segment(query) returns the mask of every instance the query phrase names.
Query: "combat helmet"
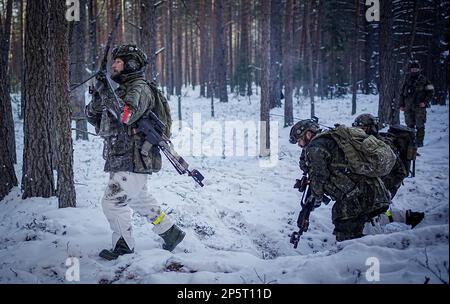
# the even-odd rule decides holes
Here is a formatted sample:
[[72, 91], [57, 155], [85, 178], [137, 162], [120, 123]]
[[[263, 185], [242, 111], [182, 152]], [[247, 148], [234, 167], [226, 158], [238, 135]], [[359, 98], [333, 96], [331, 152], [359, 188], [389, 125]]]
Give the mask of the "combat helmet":
[[117, 47], [113, 50], [111, 54], [113, 60], [119, 58], [123, 60], [125, 65], [124, 64], [124, 69], [123, 74], [133, 73], [142, 70], [148, 63], [148, 58], [146, 54], [139, 48], [133, 44], [126, 44]]
[[314, 118], [310, 119], [302, 120], [296, 123], [291, 129], [289, 142], [292, 144], [296, 144], [301, 137], [305, 135], [307, 131], [310, 131], [315, 134], [320, 132], [321, 130], [316, 118], [315, 120]]
[[369, 129], [365, 132], [370, 135], [374, 135], [378, 134], [379, 128], [380, 126], [379, 119], [371, 114], [366, 113], [358, 116], [356, 118], [352, 125], [354, 127], [366, 127]]

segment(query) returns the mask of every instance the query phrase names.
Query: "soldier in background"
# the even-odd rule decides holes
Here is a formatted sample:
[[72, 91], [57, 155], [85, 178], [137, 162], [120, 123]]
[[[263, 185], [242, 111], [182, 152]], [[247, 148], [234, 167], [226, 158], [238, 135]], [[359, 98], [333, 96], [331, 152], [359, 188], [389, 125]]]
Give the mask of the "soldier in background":
[[430, 107], [430, 103], [434, 93], [434, 88], [430, 81], [421, 73], [421, 68], [419, 62], [415, 61], [409, 65], [409, 73], [407, 77], [400, 93], [400, 111], [404, 112], [406, 125], [409, 127], [417, 130], [417, 135], [416, 139], [418, 148], [423, 146], [425, 132], [426, 114], [426, 108]]

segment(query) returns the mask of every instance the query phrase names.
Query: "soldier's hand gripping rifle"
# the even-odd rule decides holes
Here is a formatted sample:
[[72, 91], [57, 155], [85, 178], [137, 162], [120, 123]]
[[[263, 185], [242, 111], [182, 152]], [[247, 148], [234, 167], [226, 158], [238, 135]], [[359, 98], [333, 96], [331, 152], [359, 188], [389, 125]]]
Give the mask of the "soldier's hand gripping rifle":
[[305, 174], [302, 179], [297, 181], [294, 187], [299, 189], [299, 191], [303, 193], [301, 200], [301, 204], [302, 208], [299, 214], [297, 221], [297, 225], [299, 228], [298, 232], [295, 231], [291, 234], [290, 243], [293, 244], [295, 249], [297, 248], [301, 235], [308, 230], [309, 222], [309, 217], [311, 212], [314, 208], [314, 202], [307, 203], [311, 193], [309, 181]]
[[[295, 249], [297, 248], [301, 235], [308, 230], [309, 224], [309, 220], [311, 212], [316, 208], [316, 201], [312, 199], [309, 199], [311, 195], [310, 182], [307, 175], [304, 175], [301, 180], [297, 180], [296, 185], [295, 183], [294, 188], [298, 188], [299, 191], [303, 193], [301, 201], [301, 206], [302, 208], [299, 214], [297, 221], [297, 225], [299, 229], [299, 232], [294, 231], [291, 236], [290, 243], [293, 244]], [[330, 201], [329, 197], [324, 196], [322, 200], [327, 205]]]
[[205, 185], [201, 182], [204, 180], [204, 177], [197, 169], [189, 170], [189, 164], [180, 156], [177, 153], [173, 148], [173, 145], [169, 139], [165, 134], [166, 126], [152, 111], [149, 111], [147, 116], [140, 119], [137, 123], [138, 130], [144, 134], [145, 140], [154, 145], [158, 147], [164, 154], [180, 175], [182, 175], [186, 173], [190, 176], [202, 187]]
[[89, 89], [89, 94], [99, 94], [100, 89], [104, 93], [101, 97], [102, 99], [102, 107], [104, 111], [108, 111], [116, 120], [119, 120], [120, 115], [121, 111], [121, 103], [118, 97], [115, 92], [110, 80], [107, 76], [107, 70], [108, 58], [112, 43], [121, 18], [121, 14], [119, 14], [114, 21], [114, 24], [112, 29], [108, 36], [103, 58], [100, 66], [99, 70], [84, 81], [70, 88], [70, 91], [73, 91], [82, 85], [94, 78], [96, 78], [97, 82], [95, 86], [91, 86]]

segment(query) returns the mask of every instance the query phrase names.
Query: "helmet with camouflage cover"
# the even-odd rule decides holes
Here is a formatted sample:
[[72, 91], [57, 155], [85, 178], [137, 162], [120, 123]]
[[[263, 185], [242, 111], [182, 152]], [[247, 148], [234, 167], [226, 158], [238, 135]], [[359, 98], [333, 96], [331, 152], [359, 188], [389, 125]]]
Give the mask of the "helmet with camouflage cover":
[[371, 114], [366, 113], [358, 116], [356, 118], [352, 125], [354, 127], [367, 128], [365, 132], [369, 135], [374, 135], [378, 134], [379, 128], [379, 119]]
[[305, 135], [307, 131], [310, 131], [315, 134], [319, 133], [321, 130], [319, 125], [316, 120], [312, 119], [305, 119], [307, 120], [302, 120], [296, 123], [291, 129], [289, 142], [293, 144], [296, 144], [301, 137]]
[[134, 44], [127, 44], [116, 47], [111, 54], [113, 60], [120, 58], [124, 63], [124, 69], [123, 74], [133, 73], [142, 70], [148, 63], [148, 58], [146, 54]]

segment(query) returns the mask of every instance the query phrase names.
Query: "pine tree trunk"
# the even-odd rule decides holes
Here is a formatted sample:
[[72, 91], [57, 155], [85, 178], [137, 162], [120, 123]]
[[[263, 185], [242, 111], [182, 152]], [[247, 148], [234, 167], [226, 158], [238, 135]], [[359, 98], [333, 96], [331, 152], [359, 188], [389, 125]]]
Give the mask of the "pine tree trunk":
[[140, 36], [141, 46], [148, 56], [149, 64], [146, 69], [145, 73], [147, 80], [156, 80], [157, 73], [156, 66], [156, 15], [155, 0], [141, 0], [141, 24], [142, 30], [140, 31], [141, 37]]
[[392, 3], [389, 1], [380, 1], [380, 39], [379, 43], [380, 47], [380, 63], [379, 67], [380, 81], [380, 90], [378, 114], [381, 123], [390, 123], [392, 113], [392, 109], [395, 91], [395, 86], [393, 85], [395, 76], [395, 63], [393, 60], [393, 29], [392, 24], [393, 20]]
[[194, 31], [194, 26], [190, 26], [190, 35], [192, 39], [193, 43], [191, 55], [191, 64], [190, 68], [191, 74], [191, 83], [194, 90], [195, 90], [195, 86], [198, 84], [197, 71], [197, 66], [198, 46], [198, 40], [197, 30], [196, 26]]
[[169, 96], [174, 95], [174, 86], [173, 51], [173, 41], [172, 37], [173, 31], [173, 21], [172, 0], [165, 1], [167, 6], [167, 11], [166, 15], [168, 28], [166, 32], [166, 53], [165, 51], [166, 57], [166, 66], [167, 70], [166, 74], [167, 80], [166, 87], [167, 95]]
[[48, 86], [50, 78], [50, 69], [48, 48], [43, 46], [49, 45], [49, 36], [48, 25], [49, 17], [48, 13], [50, 4], [46, 1], [27, 1], [25, 44], [26, 51], [25, 56], [25, 79], [26, 91], [25, 100], [24, 133], [23, 175], [22, 177], [23, 199], [31, 197], [50, 197], [54, 195], [54, 181], [51, 163], [51, 155], [49, 121], [49, 90]]
[[245, 0], [241, 0], [240, 23], [240, 41], [238, 49], [239, 49], [239, 62], [237, 67], [238, 69], [236, 72], [237, 83], [239, 88], [239, 94], [242, 96], [248, 95], [248, 85], [250, 76], [249, 63], [249, 20], [250, 6], [250, 2]]
[[285, 13], [284, 36], [283, 59], [283, 69], [284, 91], [285, 100], [284, 115], [284, 127], [293, 126], [293, 102], [292, 97], [293, 89], [292, 68], [293, 62], [292, 58], [293, 26], [293, 0], [287, 0], [286, 3]]
[[69, 54], [68, 45], [68, 24], [64, 16], [66, 6], [59, 0], [51, 0], [50, 5], [50, 16], [51, 20], [50, 27], [55, 45], [58, 45], [53, 54], [53, 58], [56, 68], [52, 71], [56, 80], [54, 84], [54, 95], [50, 97], [54, 108], [57, 139], [58, 166], [57, 167], [57, 192], [59, 208], [76, 207], [76, 196], [74, 184], [73, 159], [73, 146], [71, 132], [71, 111], [68, 91], [69, 79], [69, 73], [68, 58]]
[[206, 22], [205, 7], [205, 0], [200, 0], [199, 5], [199, 15], [200, 37], [200, 63], [199, 68], [200, 90], [200, 96], [206, 97], [206, 86], [207, 72], [208, 67], [206, 63], [207, 55], [207, 36], [206, 25], [205, 20]]
[[[86, 0], [80, 0], [80, 21], [73, 23], [70, 52], [70, 81], [71, 85], [79, 84], [87, 78], [85, 57], [86, 39], [86, 23], [87, 19], [86, 12]], [[85, 106], [85, 92], [86, 86], [82, 85], [70, 94], [71, 102], [73, 109], [73, 114], [76, 119], [76, 140], [88, 140], [87, 129], [87, 121], [83, 119]]]
[[96, 71], [98, 63], [97, 64], [98, 59], [97, 38], [97, 0], [89, 0], [89, 29], [90, 51], [90, 68], [93, 74]]
[[10, 37], [13, 0], [9, 0], [6, 4], [6, 18], [3, 20], [0, 16], [0, 144], [0, 166], [2, 174], [0, 174], [0, 201], [7, 195], [14, 186], [17, 186], [18, 182], [15, 174], [14, 165], [16, 161], [14, 130], [14, 122], [12, 118], [12, 112], [10, 94], [10, 89], [8, 69], [8, 58], [10, 46], [9, 36]]
[[271, 31], [270, 35], [271, 39], [270, 43], [271, 53], [271, 69], [270, 76], [271, 74], [270, 85], [270, 108], [281, 107], [281, 73], [282, 51], [282, 43], [283, 43], [281, 39], [282, 35], [282, 8], [283, 6], [281, 1], [277, 0], [271, 0]]
[[176, 5], [175, 9], [176, 23], [176, 31], [175, 36], [176, 34], [175, 57], [175, 67], [174, 71], [175, 79], [175, 94], [180, 97], [182, 94], [182, 78], [183, 74], [182, 63], [182, 31], [181, 26], [182, 20], [181, 1], [175, 1]]
[[24, 81], [24, 63], [23, 65], [24, 59], [24, 34], [25, 30], [24, 25], [24, 0], [20, 0], [18, 17], [19, 19], [20, 34], [18, 46], [18, 60], [22, 63], [20, 67], [20, 92], [21, 94], [20, 105], [19, 117], [22, 121], [24, 114], [24, 99], [25, 93], [24, 86], [25, 88]]
[[352, 55], [351, 73], [352, 77], [352, 106], [351, 115], [354, 115], [356, 113], [357, 103], [356, 105], [357, 93], [357, 72], [359, 57], [359, 45], [358, 47], [359, 39], [358, 41], [359, 35], [359, 19], [360, 15], [359, 11], [360, 9], [360, 5], [359, 0], [355, 0], [355, 22], [353, 42], [353, 47], [356, 49]]
[[1, 115], [2, 121], [6, 129], [5, 131], [7, 140], [5, 142], [8, 146], [8, 150], [14, 163], [17, 163], [14, 122], [11, 104], [10, 87], [11, 78], [9, 66], [9, 56], [11, 43], [10, 38], [11, 34], [12, 16], [12, 1], [8, 0], [6, 4], [6, 14], [5, 19], [0, 22], [0, 94], [0, 98], [2, 101], [4, 110]]
[[306, 27], [305, 29], [306, 33], [305, 37], [306, 37], [305, 41], [306, 45], [306, 55], [308, 66], [308, 89], [310, 98], [311, 112], [311, 117], [315, 116], [315, 112], [314, 89], [314, 83], [313, 60], [313, 47], [311, 41], [311, 24], [310, 11], [312, 0], [307, 0], [305, 10], [306, 10], [305, 17], [305, 21]]
[[269, 115], [270, 111], [270, 84], [271, 74], [270, 76], [271, 68], [270, 36], [271, 34], [270, 28], [271, 10], [271, 5], [270, 1], [263, 1], [262, 6], [262, 48], [261, 52], [262, 68], [261, 91], [261, 96], [260, 121], [261, 125], [260, 130], [260, 156], [265, 157], [270, 155], [270, 119]]
[[223, 39], [223, 17], [222, 19], [223, 5], [222, 0], [215, 0], [214, 4], [215, 20], [215, 42], [214, 46], [215, 60], [214, 68], [216, 72], [216, 79], [215, 83], [218, 90], [218, 96], [221, 102], [228, 102], [227, 88], [226, 75], [226, 66], [225, 47]]

